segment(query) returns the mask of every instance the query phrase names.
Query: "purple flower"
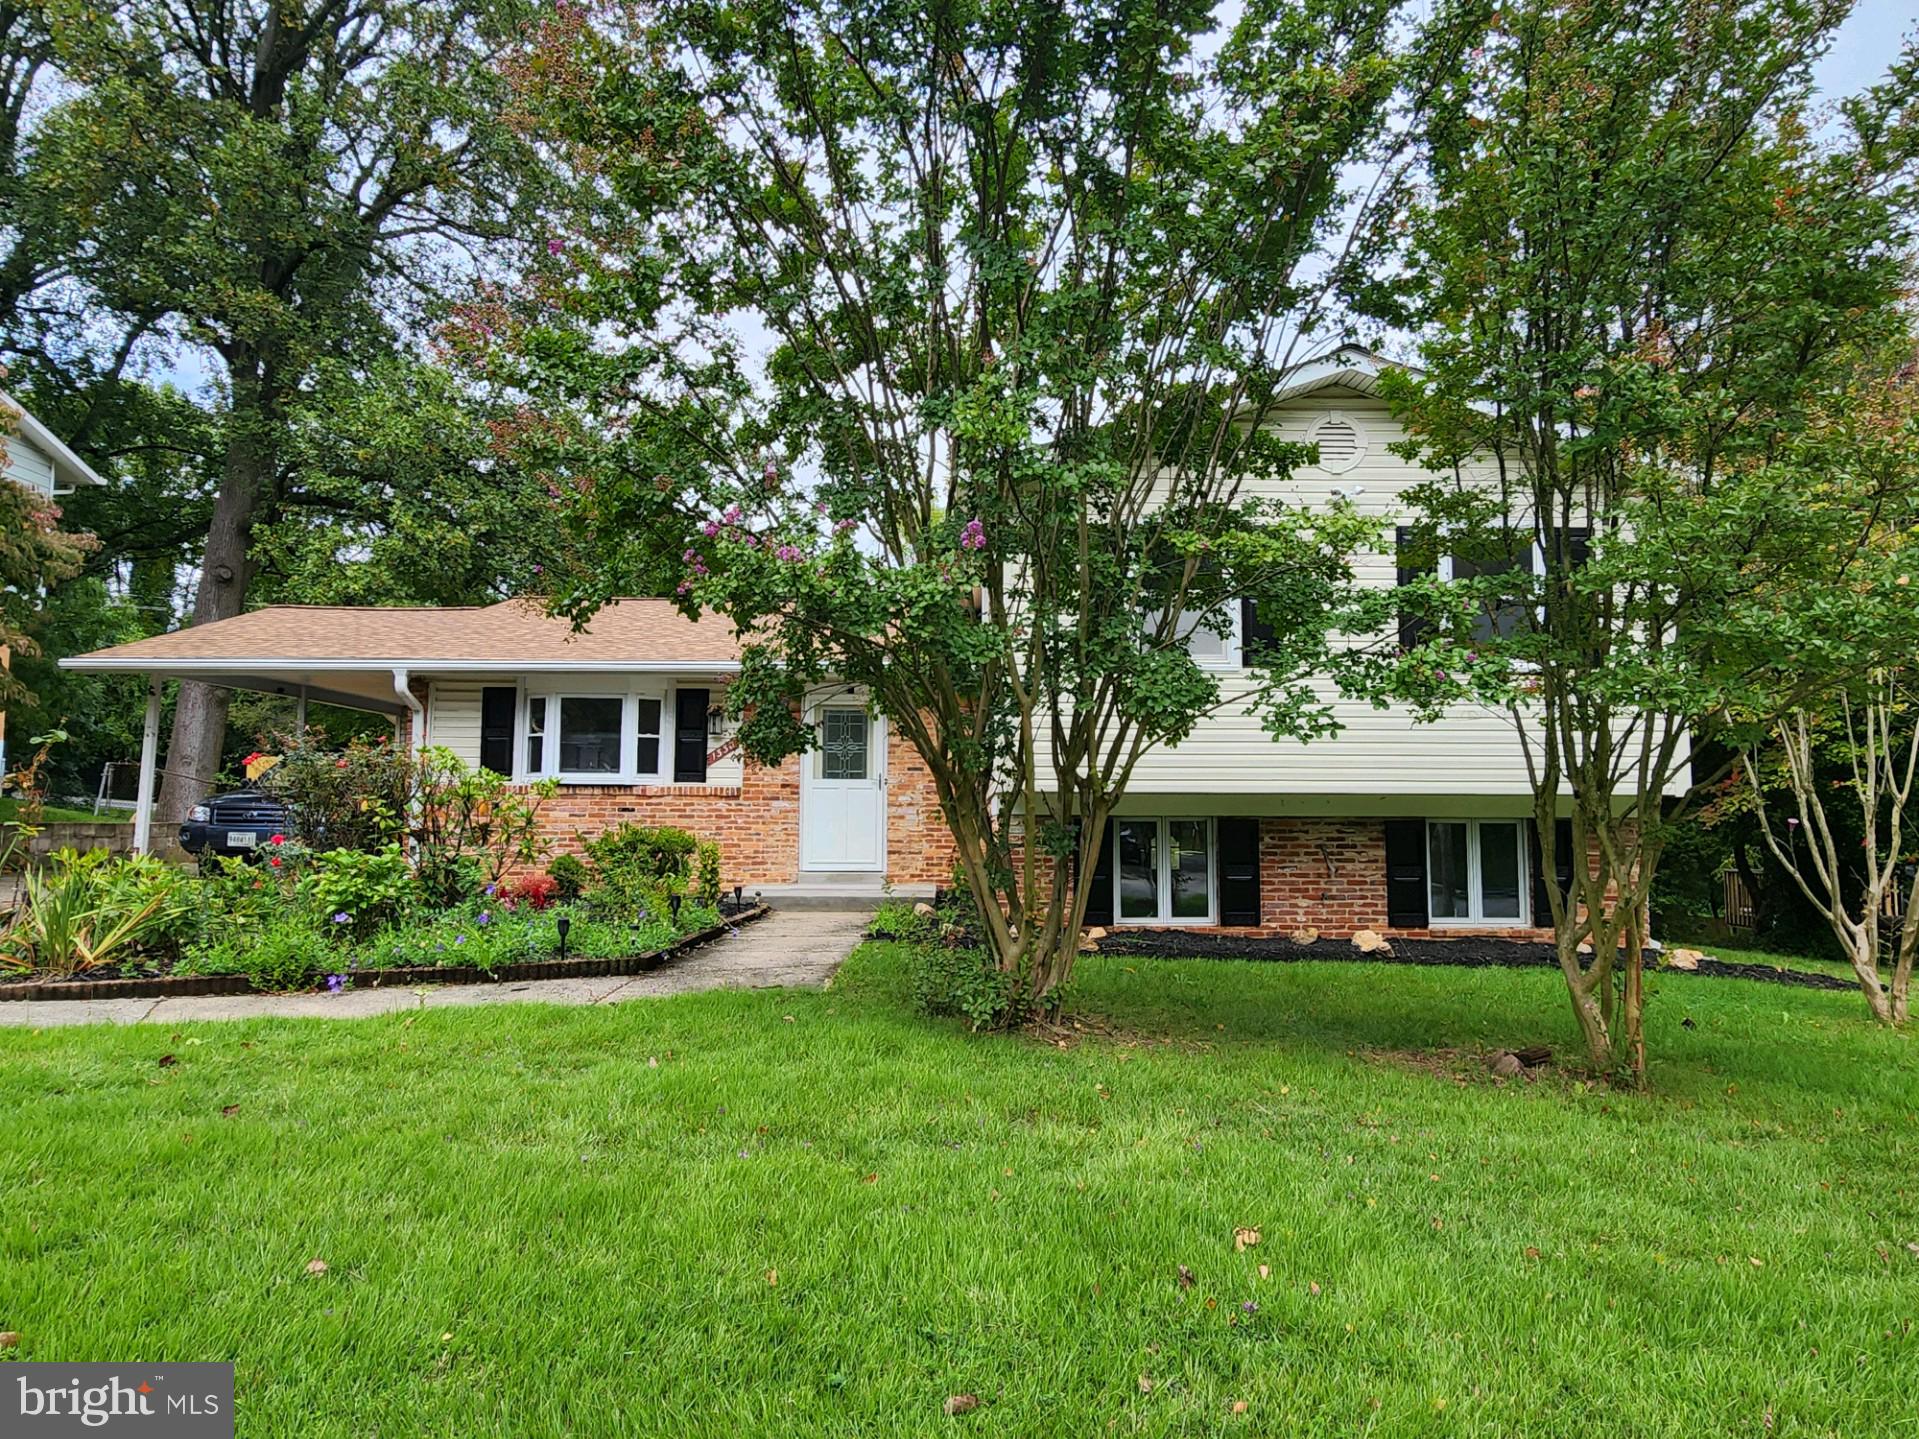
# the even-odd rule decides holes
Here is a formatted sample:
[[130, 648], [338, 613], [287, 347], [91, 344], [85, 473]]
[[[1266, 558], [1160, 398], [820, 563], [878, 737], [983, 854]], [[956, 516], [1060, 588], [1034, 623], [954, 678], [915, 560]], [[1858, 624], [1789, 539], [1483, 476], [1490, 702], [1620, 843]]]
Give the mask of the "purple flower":
[[327, 977], [326, 985], [329, 992], [337, 994], [344, 990], [348, 982], [346, 976], [335, 972]]
[[740, 506], [736, 504], [732, 504], [727, 508], [722, 517], [727, 524], [737, 525], [743, 517]]
[[716, 537], [719, 533], [720, 529], [720, 525], [718, 521], [714, 520], [708, 520], [702, 527], [702, 531], [704, 535], [710, 538]]
[[962, 530], [959, 542], [962, 549], [977, 550], [985, 547], [986, 541], [982, 522], [976, 517], [969, 520]]
[[490, 912], [486, 911], [481, 911], [477, 917], [477, 924], [484, 926], [489, 923], [491, 919]]
[[763, 476], [766, 481], [771, 482], [777, 478], [778, 470], [776, 462], [769, 458], [765, 463], [763, 471]]
[[1796, 818], [1788, 818], [1786, 822], [1789, 828], [1797, 828], [1801, 822]]
[[456, 946], [460, 946], [464, 944], [465, 940], [464, 934], [455, 935], [454, 943]]
[[1242, 1312], [1249, 1315], [1257, 1314], [1259, 1311], [1259, 1306], [1255, 1301], [1247, 1300], [1242, 1303], [1241, 1308]]
[[483, 887], [483, 894], [490, 896], [496, 894], [498, 886], [494, 883], [489, 883]]
[[847, 518], [839, 521], [834, 527], [835, 532], [843, 534], [857, 528], [858, 522], [855, 518]]
[[350, 922], [351, 916], [345, 911], [335, 913], [332, 917], [332, 923], [336, 925], [346, 924]]
[[776, 552], [778, 558], [783, 561], [790, 562], [796, 561], [802, 558], [802, 552], [798, 547], [791, 544], [782, 544]]
[[564, 242], [555, 236], [547, 241], [548, 254], [556, 256], [562, 253], [564, 249]]

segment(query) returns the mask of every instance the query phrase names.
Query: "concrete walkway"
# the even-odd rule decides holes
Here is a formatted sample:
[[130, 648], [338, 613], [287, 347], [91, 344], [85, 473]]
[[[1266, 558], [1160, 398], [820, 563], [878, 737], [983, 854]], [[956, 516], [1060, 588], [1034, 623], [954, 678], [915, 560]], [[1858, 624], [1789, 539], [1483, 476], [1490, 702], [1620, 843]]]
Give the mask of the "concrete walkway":
[[541, 1002], [568, 1005], [590, 1005], [721, 988], [753, 988], [820, 985], [832, 976], [857, 943], [870, 916], [862, 911], [778, 911], [651, 973], [625, 977], [575, 978], [512, 983], [347, 990], [341, 993], [22, 1002], [0, 1002], [0, 1026], [40, 1028], [89, 1023], [179, 1023], [199, 1020], [268, 1017], [357, 1017], [453, 1006]]

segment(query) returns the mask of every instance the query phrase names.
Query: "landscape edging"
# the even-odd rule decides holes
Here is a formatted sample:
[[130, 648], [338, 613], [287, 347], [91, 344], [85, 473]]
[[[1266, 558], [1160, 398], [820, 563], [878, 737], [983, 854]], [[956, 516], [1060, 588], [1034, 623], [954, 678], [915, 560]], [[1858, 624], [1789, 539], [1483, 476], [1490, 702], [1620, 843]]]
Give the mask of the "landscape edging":
[[[653, 951], [617, 959], [575, 959], [520, 962], [489, 971], [471, 967], [415, 966], [353, 971], [350, 976], [354, 988], [377, 988], [405, 984], [482, 984], [546, 979], [625, 976], [647, 972], [742, 925], [763, 918], [771, 909], [763, 903]], [[0, 985], [0, 1002], [161, 998], [208, 995], [221, 996], [311, 992], [259, 990], [244, 974], [173, 975], [91, 981], [55, 980]]]

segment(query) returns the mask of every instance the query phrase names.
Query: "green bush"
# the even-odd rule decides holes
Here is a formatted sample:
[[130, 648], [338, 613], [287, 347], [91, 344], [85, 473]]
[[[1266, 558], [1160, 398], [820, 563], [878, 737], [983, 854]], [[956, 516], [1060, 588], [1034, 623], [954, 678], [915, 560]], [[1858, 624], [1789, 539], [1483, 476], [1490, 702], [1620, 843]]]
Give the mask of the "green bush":
[[561, 854], [552, 861], [547, 870], [548, 876], [555, 882], [557, 898], [563, 902], [571, 902], [580, 898], [589, 879], [589, 871], [581, 859], [573, 854]]
[[[415, 966], [468, 966], [491, 972], [509, 964], [553, 960], [559, 956], [558, 917], [569, 917], [568, 958], [622, 959], [660, 950], [678, 938], [680, 932], [663, 916], [635, 925], [573, 907], [554, 906], [542, 911], [468, 906], [385, 928], [366, 943], [353, 946], [347, 968], [376, 969]], [[718, 921], [716, 911], [687, 907], [682, 911], [682, 926], [703, 927]]]
[[399, 844], [391, 843], [374, 853], [340, 848], [316, 854], [299, 887], [318, 924], [339, 926], [341, 934], [361, 935], [405, 916], [419, 895], [413, 870]]
[[46, 871], [24, 875], [22, 896], [0, 937], [0, 967], [62, 977], [112, 964], [154, 962], [156, 951], [168, 953], [177, 948], [193, 908], [190, 878], [152, 859], [118, 859], [103, 851], [79, 852], [65, 848], [52, 855]]
[[193, 952], [182, 962], [179, 972], [202, 974], [244, 974], [261, 990], [288, 991], [310, 987], [319, 977], [344, 967], [340, 953], [304, 914], [293, 913], [276, 918], [260, 931], [229, 934]]
[[670, 915], [672, 897], [687, 895], [687, 882], [698, 843], [690, 832], [671, 826], [650, 827], [627, 822], [584, 842], [588, 879], [583, 896], [595, 910], [610, 917], [644, 916], [659, 917]]
[[700, 905], [717, 908], [720, 900], [722, 876], [721, 850], [717, 843], [709, 840], [700, 842], [696, 848], [695, 878], [690, 897]]
[[338, 751], [313, 742], [314, 736], [301, 736], [258, 781], [259, 787], [288, 806], [293, 833], [310, 847], [374, 852], [405, 834], [416, 785], [416, 765], [410, 752], [384, 735], [374, 739], [356, 738]]
[[925, 942], [913, 947], [912, 984], [914, 1002], [921, 1011], [931, 1016], [958, 1016], [966, 1018], [976, 1030], [999, 1027], [1008, 1011], [1012, 990], [1011, 976], [999, 972], [988, 953], [978, 949]]
[[868, 926], [867, 933], [869, 937], [919, 943], [928, 942], [935, 938], [937, 931], [936, 922], [917, 913], [913, 903], [899, 900], [887, 900], [879, 906]]

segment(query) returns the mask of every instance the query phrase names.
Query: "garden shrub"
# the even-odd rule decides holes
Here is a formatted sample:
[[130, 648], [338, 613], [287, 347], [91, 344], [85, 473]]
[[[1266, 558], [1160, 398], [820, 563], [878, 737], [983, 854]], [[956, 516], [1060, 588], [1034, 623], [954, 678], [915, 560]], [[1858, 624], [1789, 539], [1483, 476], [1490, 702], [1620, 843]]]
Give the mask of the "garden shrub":
[[696, 850], [695, 877], [690, 897], [700, 905], [717, 908], [720, 901], [722, 877], [721, 849], [716, 842], [708, 840], [699, 842]]
[[399, 844], [390, 843], [374, 853], [340, 848], [317, 854], [299, 884], [312, 914], [323, 924], [340, 925], [344, 934], [362, 934], [401, 917], [408, 911], [419, 894], [414, 872]]
[[988, 953], [980, 949], [936, 943], [923, 943], [913, 946], [912, 987], [915, 1006], [931, 1016], [962, 1016], [977, 1030], [1000, 1027], [1009, 1009], [1012, 989], [1011, 976], [999, 972]]
[[545, 909], [559, 898], [559, 885], [550, 874], [537, 873], [524, 876], [503, 886], [499, 892], [507, 909], [523, 905], [537, 911]]
[[546, 872], [556, 887], [556, 897], [563, 902], [574, 901], [580, 898], [589, 879], [589, 873], [585, 864], [579, 857], [571, 854], [561, 854], [552, 861]]
[[540, 807], [558, 786], [552, 779], [519, 789], [494, 771], [470, 769], [451, 751], [434, 745], [422, 751], [417, 764], [413, 837], [416, 870], [421, 890], [431, 904], [453, 906], [488, 885], [496, 886], [510, 869], [535, 866], [543, 860], [546, 847], [539, 825]]
[[698, 844], [691, 833], [673, 826], [652, 827], [625, 822], [584, 843], [589, 878], [584, 893], [587, 902], [601, 912], [617, 916], [668, 916], [674, 896], [686, 896], [688, 875]]
[[191, 953], [179, 968], [182, 973], [215, 974], [244, 974], [261, 990], [284, 991], [307, 988], [320, 976], [340, 966], [341, 954], [305, 915], [296, 912], [280, 915], [259, 932], [232, 932]]
[[145, 947], [150, 939], [178, 944], [178, 924], [193, 909], [188, 888], [164, 875], [158, 861], [123, 862], [103, 851], [80, 852], [64, 848], [54, 853], [45, 872], [25, 874], [22, 895], [0, 939], [0, 967], [34, 972], [57, 978], [107, 965], [146, 959]]
[[285, 748], [281, 761], [260, 778], [258, 787], [287, 806], [294, 835], [313, 848], [376, 851], [405, 835], [417, 785], [416, 762], [406, 747], [394, 745], [388, 735], [371, 739], [355, 738], [340, 750], [321, 747], [305, 736]]

